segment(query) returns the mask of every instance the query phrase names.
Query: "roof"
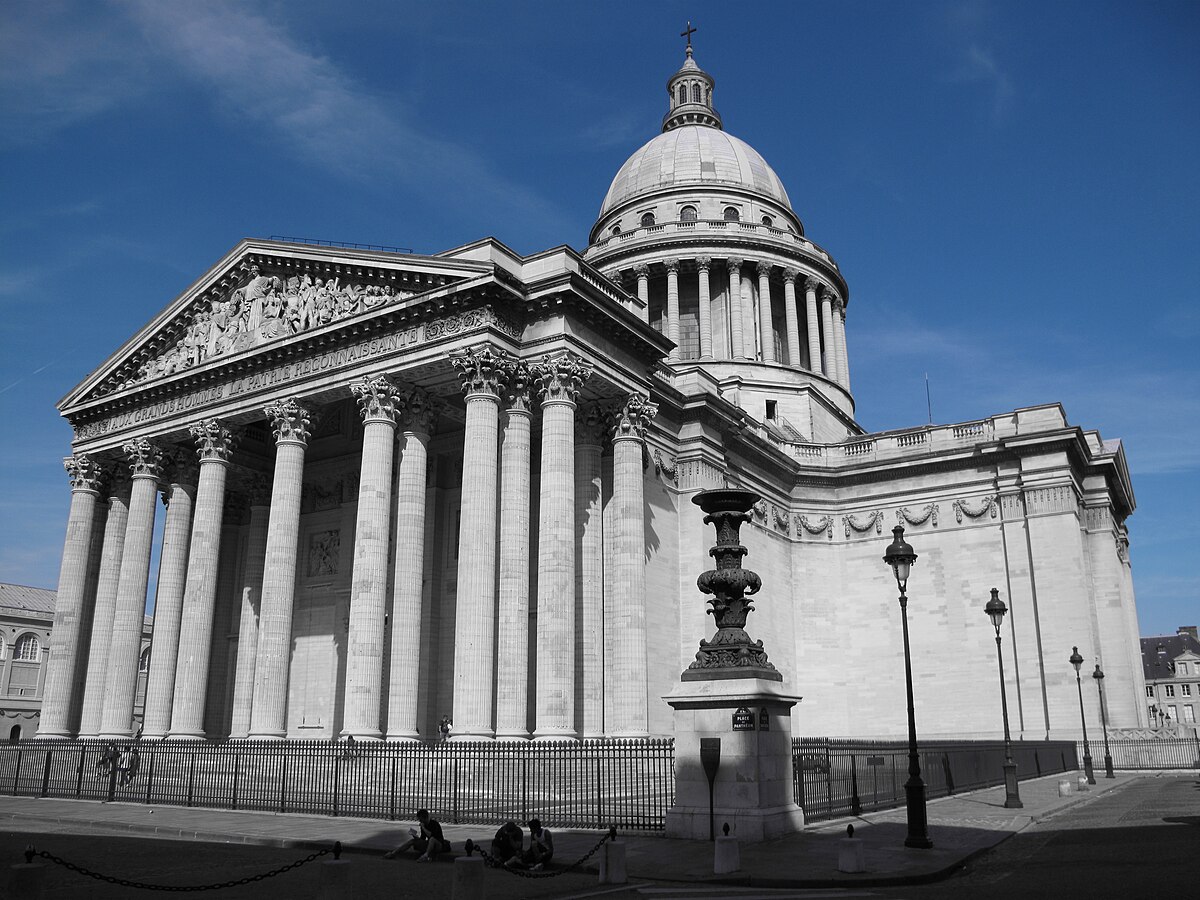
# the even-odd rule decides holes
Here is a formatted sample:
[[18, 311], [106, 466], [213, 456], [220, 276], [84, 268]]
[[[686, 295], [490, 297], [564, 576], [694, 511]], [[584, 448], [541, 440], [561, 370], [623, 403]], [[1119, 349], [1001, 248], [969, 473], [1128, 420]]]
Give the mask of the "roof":
[[42, 613], [53, 614], [56, 601], [56, 590], [4, 583], [0, 583], [0, 607], [25, 610]]
[[1200, 656], [1200, 642], [1188, 632], [1183, 631], [1174, 635], [1145, 637], [1140, 639], [1145, 680], [1159, 680], [1173, 677], [1175, 671], [1169, 664], [1179, 656], [1189, 651]]

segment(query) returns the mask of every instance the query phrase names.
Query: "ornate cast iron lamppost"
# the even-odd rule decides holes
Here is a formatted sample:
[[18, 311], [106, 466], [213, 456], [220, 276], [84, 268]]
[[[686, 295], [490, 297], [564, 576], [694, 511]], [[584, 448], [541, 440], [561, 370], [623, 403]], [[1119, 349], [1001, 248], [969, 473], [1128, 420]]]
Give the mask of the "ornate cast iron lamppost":
[[883, 559], [893, 570], [899, 590], [899, 600], [902, 616], [908, 720], [909, 750], [909, 778], [905, 785], [908, 831], [904, 844], [908, 847], [927, 849], [934, 847], [927, 830], [926, 790], [921, 774], [917, 743], [913, 696], [910, 647], [907, 617], [907, 603], [906, 586], [911, 567], [915, 563], [917, 556], [910, 545], [903, 540], [904, 528], [898, 525], [893, 528], [894, 540], [888, 547]]
[[1106, 778], [1114, 778], [1113, 763], [1109, 748], [1107, 733], [1106, 717], [1103, 688], [1103, 680], [1105, 676], [1098, 662], [1092, 675], [1098, 688], [1102, 721], [1102, 730], [1105, 751], [1104, 756]]
[[1009, 722], [1007, 710], [1005, 681], [1001, 643], [1001, 627], [1007, 608], [1003, 601], [999, 598], [998, 589], [992, 588], [990, 599], [984, 607], [994, 626], [998, 657], [1004, 732], [1005, 761], [1003, 766], [1006, 795], [1004, 808], [1024, 808], [1019, 796], [1019, 787], [1017, 775], [1017, 767], [1012, 757]]
[[1088, 784], [1095, 784], [1092, 758], [1090, 754], [1090, 748], [1087, 735], [1080, 676], [1080, 668], [1084, 660], [1078, 652], [1078, 648], [1076, 645], [1069, 660], [1076, 672], [1083, 734], [1084, 754], [1083, 760], [1085, 773]]

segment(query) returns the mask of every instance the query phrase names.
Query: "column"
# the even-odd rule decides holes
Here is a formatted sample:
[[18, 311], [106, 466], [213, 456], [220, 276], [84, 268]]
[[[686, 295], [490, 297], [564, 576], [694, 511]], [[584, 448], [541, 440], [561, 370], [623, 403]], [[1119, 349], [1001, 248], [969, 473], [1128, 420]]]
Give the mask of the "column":
[[776, 362], [776, 357], [774, 343], [774, 336], [770, 281], [771, 264], [766, 262], [758, 262], [756, 269], [758, 277], [759, 295], [759, 316], [760, 338], [763, 362]]
[[458, 740], [493, 738], [494, 665], [495, 657], [497, 499], [499, 424], [499, 396], [507, 378], [508, 356], [485, 345], [471, 350], [451, 360], [461, 377], [466, 403], [466, 415], [461, 504], [455, 631], [453, 736]]
[[387, 733], [387, 740], [419, 740], [417, 687], [419, 683], [421, 624], [426, 523], [426, 486], [428, 466], [428, 446], [439, 411], [431, 397], [422, 389], [409, 389], [399, 395], [399, 460], [396, 467], [395, 490], [396, 501], [395, 550], [391, 628]]
[[510, 670], [510, 676], [497, 679], [496, 738], [501, 739], [523, 739], [528, 737], [529, 611], [530, 565], [531, 447], [531, 405], [534, 395], [533, 374], [527, 365], [519, 363], [513, 367], [506, 389], [507, 412], [501, 450], [501, 504], [504, 514], [500, 522], [498, 649], [500, 668]]
[[[181, 623], [170, 736], [177, 739], [202, 739], [205, 735], [204, 719], [221, 548], [227, 472], [235, 441], [234, 435], [215, 418], [191, 425], [190, 431], [196, 443], [199, 460], [199, 476]], [[226, 553], [234, 553], [233, 546], [226, 548]]]
[[613, 489], [610, 524], [614, 530], [612, 570], [613, 582], [608, 591], [609, 605], [608, 628], [612, 629], [613, 656], [606, 669], [610, 673], [609, 690], [615, 694], [610, 705], [615, 720], [607, 724], [608, 737], [630, 738], [648, 736], [648, 689], [645, 611], [646, 600], [645, 573], [645, 539], [643, 479], [643, 446], [646, 427], [658, 408], [635, 393], [616, 412], [613, 430]]
[[742, 317], [742, 324], [744, 339], [744, 355], [746, 359], [755, 360], [759, 357], [755, 348], [757, 337], [757, 330], [755, 322], [752, 279], [749, 272], [743, 272], [740, 285], [740, 306]]
[[696, 259], [698, 270], [698, 317], [700, 346], [699, 350], [701, 359], [709, 359], [713, 358], [712, 341], [710, 272], [711, 264], [711, 257], [703, 256]]
[[831, 380], [837, 381], [837, 364], [836, 349], [833, 334], [832, 309], [832, 301], [833, 295], [827, 286], [822, 286], [820, 295], [822, 332], [824, 336], [825, 355], [824, 364], [824, 374]]
[[641, 306], [639, 312], [640, 317], [644, 322], [648, 322], [649, 316], [649, 290], [648, 286], [649, 276], [648, 266], [644, 264], [638, 264], [634, 269], [637, 281], [637, 295], [641, 302]]
[[575, 738], [575, 571], [574, 422], [577, 396], [590, 371], [574, 354], [564, 353], [545, 360], [538, 368], [543, 414], [538, 544], [536, 719], [534, 738]]
[[132, 716], [136, 690], [157, 499], [157, 489], [162, 457], [160, 449], [146, 438], [139, 438], [124, 444], [123, 450], [130, 463], [132, 483], [128, 520], [118, 583], [99, 737], [103, 739], [118, 740], [132, 737]]
[[384, 656], [388, 551], [390, 537], [392, 476], [398, 399], [396, 387], [383, 376], [354, 382], [350, 387], [358, 403], [364, 426], [354, 546], [342, 735], [362, 739], [382, 739], [380, 724], [382, 679]]
[[97, 584], [78, 736], [82, 738], [96, 738], [100, 732], [109, 655], [119, 579], [129, 513], [130, 485], [127, 469], [123, 466], [108, 472], [109, 506], [102, 543], [102, 556]]
[[797, 269], [789, 268], [784, 270], [784, 294], [787, 355], [787, 364], [792, 367], [800, 367], [801, 361], [799, 322], [795, 284], [798, 273]]
[[46, 667], [46, 679], [37, 734], [39, 738], [70, 738], [73, 715], [71, 704], [77, 671], [80, 667], [81, 623], [85, 616], [86, 592], [97, 505], [103, 473], [99, 466], [86, 454], [79, 454], [63, 460], [71, 485], [71, 498], [55, 606], [51, 652]]
[[170, 725], [192, 524], [192, 517], [198, 474], [195, 456], [190, 449], [181, 449], [173, 456], [169, 482], [162, 495], [167, 508], [156, 594], [150, 670], [148, 674], [142, 731], [145, 738], [162, 738], [168, 733]]
[[666, 336], [677, 345], [669, 352], [669, 359], [677, 361], [681, 358], [682, 354], [679, 344], [679, 291], [678, 276], [679, 264], [678, 260], [668, 260], [664, 263], [667, 274], [667, 313]]
[[804, 279], [806, 296], [806, 317], [809, 359], [809, 368], [812, 372], [820, 374], [822, 370], [821, 362], [820, 333], [817, 300], [817, 291], [819, 282], [809, 277]]
[[745, 358], [741, 289], [741, 277], [740, 270], [743, 260], [736, 258], [729, 258], [727, 262], [729, 286], [728, 287], [731, 354], [734, 359]]
[[850, 382], [848, 356], [845, 327], [846, 307], [845, 301], [840, 297], [835, 299], [834, 310], [834, 327], [838, 346], [839, 360], [841, 368], [841, 383], [849, 392], [850, 388]]
[[575, 594], [580, 616], [575, 649], [580, 658], [577, 721], [582, 739], [601, 739], [604, 735], [604, 694], [603, 690], [604, 638], [603, 612], [604, 608], [603, 550], [604, 546], [601, 467], [602, 444], [607, 428], [607, 417], [594, 405], [581, 413], [575, 423], [576, 576]]
[[244, 579], [241, 586], [237, 648], [232, 705], [230, 738], [245, 738], [248, 734], [251, 717], [258, 638], [258, 628], [270, 505], [270, 482], [263, 476], [255, 475], [251, 483], [249, 493], [250, 504]]
[[212, 620], [208, 676], [203, 713], [203, 732], [209, 740], [229, 736], [231, 728], [230, 652], [235, 624], [235, 607], [240, 614], [240, 601], [236, 603], [238, 591], [238, 571], [241, 566], [239, 547], [246, 507], [245, 498], [239, 493], [227, 492], [220, 535], [221, 552], [219, 560]]
[[265, 555], [258, 646], [249, 738], [282, 739], [286, 736], [286, 712], [301, 496], [305, 455], [310, 429], [309, 411], [290, 398], [267, 406], [264, 411], [273, 428], [277, 448]]

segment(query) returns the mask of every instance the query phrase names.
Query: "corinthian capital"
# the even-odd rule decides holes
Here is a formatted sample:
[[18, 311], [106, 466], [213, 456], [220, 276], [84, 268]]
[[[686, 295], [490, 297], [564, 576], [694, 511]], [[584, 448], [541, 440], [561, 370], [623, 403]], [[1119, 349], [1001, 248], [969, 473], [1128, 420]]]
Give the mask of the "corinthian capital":
[[190, 425], [189, 430], [196, 442], [198, 459], [201, 463], [213, 461], [227, 463], [237, 442], [237, 437], [215, 417]]
[[377, 377], [365, 377], [350, 384], [350, 388], [359, 406], [364, 423], [375, 422], [384, 422], [395, 425], [398, 399], [396, 386], [384, 376]]
[[712, 259], [708, 256], [700, 256], [695, 259], [695, 261], [698, 271], [708, 271], [711, 267]]
[[834, 295], [832, 298], [832, 304], [834, 312], [844, 318], [845, 312], [845, 301], [840, 296]]
[[485, 393], [498, 398], [506, 382], [509, 357], [507, 353], [484, 344], [461, 352], [452, 356], [451, 362], [459, 374], [464, 394]]
[[799, 270], [789, 267], [783, 270], [783, 276], [785, 283], [794, 283], [797, 279], [799, 275]]
[[648, 278], [649, 274], [649, 269], [648, 265], [643, 263], [634, 266], [633, 270], [636, 277], [639, 278]]
[[832, 289], [825, 285], [821, 285], [820, 292], [820, 298], [822, 302], [831, 302], [836, 299], [836, 295], [832, 290]]
[[773, 266], [770, 262], [761, 261], [756, 264], [756, 273], [761, 278], [765, 276], [769, 277]]
[[663, 262], [664, 267], [668, 274], [678, 274], [680, 264], [678, 259], [668, 259]]
[[622, 405], [613, 407], [610, 412], [611, 418], [612, 437], [614, 441], [628, 439], [644, 440], [649, 421], [657, 414], [657, 405], [650, 402], [646, 397], [636, 393], [630, 395]]
[[577, 415], [575, 422], [575, 436], [577, 445], [598, 445], [602, 443], [609, 430], [607, 413], [598, 404], [590, 404]]
[[525, 361], [515, 361], [509, 368], [508, 377], [505, 389], [505, 400], [509, 409], [521, 412], [531, 412], [533, 398], [537, 391], [537, 375]]
[[804, 276], [803, 281], [804, 287], [807, 292], [816, 293], [822, 286], [821, 282], [817, 279], [811, 276]]
[[591, 369], [583, 363], [574, 353], [563, 352], [557, 355], [543, 359], [534, 368], [538, 385], [543, 396], [543, 403], [558, 401], [575, 402], [583, 383], [591, 374]]
[[744, 262], [741, 258], [731, 257], [726, 260], [728, 270], [731, 276], [740, 274], [740, 270]]
[[125, 443], [122, 449], [129, 463], [130, 471], [133, 477], [151, 477], [156, 479], [160, 476], [163, 456], [161, 449], [154, 443], [145, 438], [138, 438]]
[[264, 407], [264, 412], [270, 421], [276, 442], [307, 443], [310, 436], [310, 428], [311, 424], [309, 410], [301, 406], [291, 397]]
[[404, 431], [432, 435], [441, 405], [424, 389], [416, 387], [398, 392], [397, 398], [399, 418]]
[[105, 472], [91, 456], [82, 453], [67, 457], [63, 460], [73, 491], [88, 491], [98, 494], [104, 485], [105, 477]]

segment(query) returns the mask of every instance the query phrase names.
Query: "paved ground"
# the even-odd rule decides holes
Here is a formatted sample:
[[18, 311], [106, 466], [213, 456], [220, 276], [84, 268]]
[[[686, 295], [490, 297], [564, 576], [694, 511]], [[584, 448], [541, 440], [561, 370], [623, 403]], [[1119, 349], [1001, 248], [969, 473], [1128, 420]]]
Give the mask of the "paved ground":
[[[421, 866], [409, 860], [383, 861], [380, 854], [405, 836], [408, 823], [81, 801], [3, 797], [0, 801], [1, 848], [15, 864], [26, 841], [66, 859], [125, 878], [178, 885], [228, 880], [267, 870], [342, 840], [357, 886], [355, 897], [449, 896], [454, 864]], [[897, 810], [812, 826], [803, 833], [741, 849], [741, 871], [728, 876], [713, 876], [711, 844], [635, 834], [624, 835], [630, 878], [641, 883], [637, 896], [682, 896], [670, 883], [686, 884], [692, 895], [754, 897], [753, 888], [836, 888], [839, 896], [853, 896], [856, 889], [921, 883], [947, 877], [972, 858], [1031, 825], [1080, 804], [1091, 803], [1146, 777], [1121, 772], [1111, 781], [1101, 777], [1091, 791], [1059, 796], [1060, 775], [1022, 783], [1023, 810], [1004, 810], [1002, 788], [931, 801], [928, 808], [933, 850], [904, 849], [904, 811]], [[487, 894], [492, 898], [600, 896], [593, 857], [580, 872], [537, 881], [521, 880], [502, 872], [487, 870]], [[319, 868], [327, 857], [277, 879], [217, 896], [316, 896]], [[852, 822], [865, 850], [867, 873], [850, 875], [836, 871], [846, 824]], [[52, 865], [46, 872], [57, 888], [46, 897], [123, 897], [130, 893], [101, 893], [93, 881], [84, 893], [77, 875]], [[587, 854], [603, 836], [596, 832], [556, 832], [557, 859], [565, 865]], [[494, 828], [450, 825], [445, 831], [458, 852], [466, 839], [487, 840]], [[103, 841], [124, 841], [123, 850], [100, 849]], [[193, 842], [186, 852], [171, 851], [181, 841]], [[631, 895], [619, 889], [608, 896]], [[295, 886], [281, 891], [285, 879]]]

